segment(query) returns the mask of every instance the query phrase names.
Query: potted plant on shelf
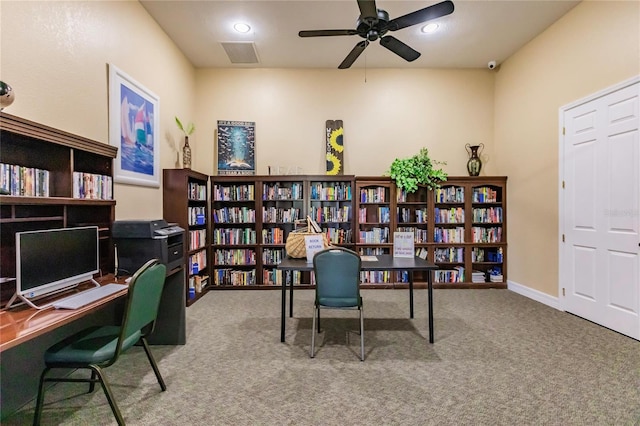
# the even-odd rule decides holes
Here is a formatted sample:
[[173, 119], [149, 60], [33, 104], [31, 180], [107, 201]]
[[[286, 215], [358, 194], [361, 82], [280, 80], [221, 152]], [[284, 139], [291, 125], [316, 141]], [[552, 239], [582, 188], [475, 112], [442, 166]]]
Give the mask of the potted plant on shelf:
[[446, 162], [431, 160], [427, 148], [421, 148], [418, 154], [408, 158], [402, 159], [396, 158], [392, 163], [389, 171], [389, 175], [395, 182], [398, 188], [402, 189], [409, 193], [417, 191], [419, 185], [425, 186], [432, 190], [439, 187], [441, 182], [446, 180], [448, 175], [440, 168], [434, 168], [438, 165], [446, 165]]
[[189, 141], [188, 139], [191, 134], [195, 131], [195, 127], [193, 123], [188, 123], [186, 129], [176, 115], [175, 120], [178, 127], [185, 135], [185, 143], [183, 147], [183, 168], [191, 168], [191, 149], [189, 145]]

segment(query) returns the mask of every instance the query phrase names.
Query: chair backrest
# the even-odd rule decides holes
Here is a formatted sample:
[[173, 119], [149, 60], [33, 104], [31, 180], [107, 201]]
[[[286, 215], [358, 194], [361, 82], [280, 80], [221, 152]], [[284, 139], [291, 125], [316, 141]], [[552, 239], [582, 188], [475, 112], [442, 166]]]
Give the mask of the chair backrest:
[[157, 315], [166, 275], [166, 266], [159, 263], [157, 259], [152, 259], [138, 269], [132, 278], [130, 283], [125, 311], [123, 317], [121, 334], [118, 344], [118, 353], [121, 349], [124, 341], [129, 337], [148, 326], [149, 326], [149, 333], [152, 331]]
[[359, 291], [361, 261], [360, 257], [355, 251], [340, 247], [332, 247], [316, 253], [313, 259], [315, 279], [316, 283], [316, 302], [323, 306], [336, 307], [350, 307], [359, 306], [360, 302], [360, 289]]

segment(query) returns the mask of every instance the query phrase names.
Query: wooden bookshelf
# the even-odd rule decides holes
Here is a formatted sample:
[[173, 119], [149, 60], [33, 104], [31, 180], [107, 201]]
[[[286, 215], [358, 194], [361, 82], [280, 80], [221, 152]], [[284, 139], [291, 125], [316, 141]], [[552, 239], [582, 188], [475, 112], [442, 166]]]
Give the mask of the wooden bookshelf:
[[[112, 146], [5, 113], [0, 113], [0, 138], [2, 142], [0, 153], [0, 163], [48, 171], [48, 196], [0, 195], [0, 277], [15, 277], [15, 232], [78, 226], [98, 226], [101, 274], [113, 273], [114, 269], [114, 254], [111, 230], [114, 219], [115, 199], [79, 198], [79, 191], [74, 191], [74, 172], [109, 178], [108, 194], [112, 194], [113, 161], [118, 149]], [[15, 289], [15, 284], [2, 286], [2, 300]], [[14, 175], [14, 184], [20, 184]], [[107, 192], [99, 196], [108, 197]]]
[[190, 306], [203, 296], [209, 289], [211, 285], [211, 270], [209, 266], [210, 256], [210, 220], [208, 196], [208, 176], [190, 169], [163, 169], [163, 217], [166, 221], [177, 224], [185, 230], [184, 257], [186, 304]]

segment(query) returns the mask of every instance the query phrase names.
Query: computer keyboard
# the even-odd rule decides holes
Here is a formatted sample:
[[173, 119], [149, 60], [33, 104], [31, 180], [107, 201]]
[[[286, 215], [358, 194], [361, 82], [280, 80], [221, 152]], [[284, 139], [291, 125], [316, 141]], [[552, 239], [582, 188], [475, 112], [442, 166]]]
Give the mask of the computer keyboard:
[[111, 283], [83, 291], [82, 292], [56, 301], [52, 303], [53, 307], [57, 309], [78, 309], [110, 295], [114, 294], [128, 287], [126, 284], [119, 284]]

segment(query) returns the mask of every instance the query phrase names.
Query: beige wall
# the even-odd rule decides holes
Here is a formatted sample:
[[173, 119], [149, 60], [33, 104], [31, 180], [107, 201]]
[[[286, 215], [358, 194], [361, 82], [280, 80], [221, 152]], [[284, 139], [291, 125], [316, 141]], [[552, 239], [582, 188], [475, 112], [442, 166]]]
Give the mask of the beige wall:
[[[267, 173], [267, 167], [302, 168], [304, 173], [323, 173], [323, 126], [326, 119], [341, 119], [345, 121], [346, 174], [382, 175], [394, 158], [412, 155], [422, 146], [428, 147], [433, 158], [449, 162], [445, 169], [453, 175], [466, 175], [464, 144], [485, 143], [483, 174], [509, 175], [509, 279], [549, 295], [557, 295], [558, 249], [558, 107], [640, 73], [639, 2], [584, 2], [505, 62], [496, 73], [485, 70], [378, 70], [353, 70], [195, 70], [136, 1], [30, 2], [0, 1], [0, 78], [13, 86], [17, 100], [5, 111], [108, 144], [108, 63], [114, 64], [160, 97], [161, 168], [175, 167], [176, 150], [183, 138], [174, 123], [173, 116], [195, 122], [197, 129], [190, 139], [194, 149], [193, 168], [208, 174], [214, 172], [214, 131], [217, 120], [256, 121], [258, 173]], [[163, 214], [161, 189], [117, 184], [115, 189], [117, 219], [159, 218]]]
[[509, 280], [550, 295], [558, 296], [559, 156], [559, 108], [612, 85], [640, 74], [640, 2], [599, 2], [585, 1], [506, 61], [496, 74], [495, 109], [495, 155], [498, 166], [497, 172], [508, 176], [509, 252]]
[[[195, 80], [193, 68], [137, 1], [27, 2], [2, 0], [0, 4], [0, 78], [12, 86], [16, 94], [16, 100], [5, 112], [39, 122], [108, 144], [108, 63], [112, 63], [160, 97], [161, 168], [175, 167], [175, 153], [171, 144], [182, 144], [182, 135], [176, 127], [173, 116], [177, 115], [188, 121], [193, 115]], [[156, 219], [162, 217], [162, 198], [160, 188], [153, 188], [115, 184], [115, 196], [117, 201], [116, 212], [117, 219]]]
[[214, 132], [217, 120], [256, 121], [256, 140], [257, 174], [267, 174], [269, 165], [273, 173], [280, 167], [287, 171], [300, 169], [306, 174], [325, 174], [325, 141], [324, 128], [326, 120], [340, 119], [344, 121], [345, 174], [368, 175], [383, 175], [394, 158], [414, 155], [422, 147], [427, 147], [433, 159], [447, 161], [445, 168], [450, 174], [466, 175], [467, 154], [463, 145], [484, 143], [486, 164], [483, 174], [495, 171], [491, 145], [493, 138], [493, 73], [488, 70], [366, 70], [358, 70], [209, 69], [196, 71], [198, 91], [196, 105], [199, 140], [211, 141], [197, 146], [197, 158], [194, 167], [208, 174], [215, 173], [214, 150]]

